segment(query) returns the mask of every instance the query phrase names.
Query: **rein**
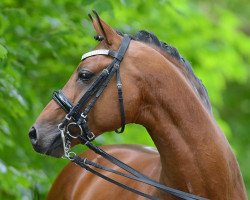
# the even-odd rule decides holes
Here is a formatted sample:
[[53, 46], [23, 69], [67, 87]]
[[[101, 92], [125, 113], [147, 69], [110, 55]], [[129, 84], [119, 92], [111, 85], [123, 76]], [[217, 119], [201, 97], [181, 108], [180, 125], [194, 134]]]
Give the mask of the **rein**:
[[[95, 168], [110, 172], [130, 179], [150, 185], [160, 190], [185, 200], [207, 200], [204, 198], [165, 186], [137, 171], [93, 144], [91, 141], [95, 139], [95, 134], [88, 128], [87, 118], [88, 114], [108, 84], [112, 77], [116, 74], [116, 82], [118, 94], [119, 106], [121, 121], [121, 129], [114, 132], [121, 133], [125, 130], [125, 115], [123, 102], [122, 85], [120, 74], [120, 64], [122, 61], [131, 40], [130, 36], [125, 35], [117, 52], [110, 50], [95, 50], [87, 53], [82, 56], [81, 61], [89, 57], [97, 55], [107, 55], [113, 57], [112, 63], [105, 68], [96, 79], [75, 106], [74, 106], [61, 90], [53, 92], [53, 98], [63, 110], [67, 113], [63, 121], [58, 125], [61, 135], [65, 157], [83, 168], [100, 177], [125, 189], [135, 193], [148, 199], [159, 200], [159, 199], [150, 195], [125, 185], [98, 172]], [[70, 151], [71, 143], [71, 138], [77, 138], [84, 145], [107, 160], [118, 166], [131, 174], [131, 175], [120, 172], [91, 161], [86, 158], [82, 158], [76, 155], [74, 152]], [[71, 133], [71, 127], [77, 128], [77, 135]], [[82, 112], [80, 111], [84, 106], [85, 108]]]

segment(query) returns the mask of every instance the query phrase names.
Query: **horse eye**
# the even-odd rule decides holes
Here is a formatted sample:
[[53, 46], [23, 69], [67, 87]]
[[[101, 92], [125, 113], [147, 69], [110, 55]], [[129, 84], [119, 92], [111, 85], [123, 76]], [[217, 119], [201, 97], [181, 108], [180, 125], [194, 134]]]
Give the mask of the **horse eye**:
[[80, 71], [78, 74], [78, 79], [80, 79], [82, 81], [88, 81], [92, 78], [94, 74], [92, 72], [84, 70], [85, 71]]

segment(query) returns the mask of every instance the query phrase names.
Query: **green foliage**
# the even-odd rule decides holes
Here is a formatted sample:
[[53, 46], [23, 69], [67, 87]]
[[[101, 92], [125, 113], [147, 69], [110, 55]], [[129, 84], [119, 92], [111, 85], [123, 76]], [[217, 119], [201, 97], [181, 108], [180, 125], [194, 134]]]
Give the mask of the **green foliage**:
[[2, 60], [6, 58], [7, 56], [7, 51], [0, 43], [0, 60]]
[[[250, 104], [249, 87], [250, 41], [249, 20], [248, 3], [243, 0], [202, 1], [198, 0], [188, 1], [177, 0], [173, 1], [165, 0], [157, 1], [135, 0], [106, 1], [66, 0], [27, 1], [1, 0], [0, 7], [0, 147], [0, 199], [35, 199], [38, 193], [43, 200], [54, 178], [67, 161], [42, 156], [33, 151], [27, 136], [28, 130], [42, 109], [50, 99], [52, 91], [63, 86], [73, 72], [79, 61], [81, 54], [93, 48], [97, 43], [92, 39], [94, 32], [92, 26], [88, 19], [87, 15], [93, 9], [97, 10], [103, 19], [116, 28], [124, 32], [133, 33], [141, 29], [145, 29], [155, 33], [160, 39], [177, 47], [183, 56], [191, 62], [197, 75], [202, 79], [207, 88], [212, 101], [214, 114], [236, 152], [247, 187], [250, 188], [250, 173], [248, 169], [250, 161], [250, 138], [248, 134], [250, 118], [249, 108]], [[96, 141], [101, 144], [116, 143], [132, 143], [153, 145], [144, 128], [130, 125], [124, 135], [116, 135], [110, 132]], [[82, 147], [76, 147], [77, 152], [82, 151]]]

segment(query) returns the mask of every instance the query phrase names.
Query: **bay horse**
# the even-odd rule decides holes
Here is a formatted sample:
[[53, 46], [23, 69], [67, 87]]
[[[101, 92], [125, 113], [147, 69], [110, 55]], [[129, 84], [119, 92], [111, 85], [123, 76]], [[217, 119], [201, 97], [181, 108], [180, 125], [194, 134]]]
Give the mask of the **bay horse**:
[[[175, 48], [161, 41], [153, 34], [146, 31], [139, 31], [131, 40], [120, 66], [120, 75], [122, 82], [125, 124], [134, 123], [144, 125], [158, 149], [137, 145], [111, 145], [101, 147], [108, 153], [119, 159], [151, 178], [167, 186], [214, 200], [247, 200], [246, 191], [237, 161], [227, 140], [214, 119], [206, 89], [201, 82], [194, 74], [190, 65], [178, 52]], [[72, 200], [135, 199], [144, 199], [144, 198], [106, 181], [84, 170], [73, 163], [69, 163], [63, 170], [55, 181], [47, 196], [47, 200], [62, 199]], [[29, 136], [34, 149], [40, 153], [55, 157], [61, 157], [65, 152], [65, 148], [58, 125], [65, 117], [65, 112], [55, 100], [51, 100], [42, 112], [30, 130]], [[115, 77], [113, 77], [88, 114], [88, 126], [96, 137], [107, 131], [118, 129], [121, 125], [122, 118], [118, 97]], [[101, 72], [112, 62], [112, 56], [100, 54], [87, 55], [81, 62], [62, 90], [63, 94], [75, 105], [88, 90]], [[124, 35], [114, 30], [95, 13], [95, 17], [90, 17], [97, 35], [96, 38], [99, 42], [95, 50], [108, 50], [117, 51], [123, 41]], [[108, 172], [100, 172], [125, 184], [163, 200], [176, 198], [150, 186], [127, 179]], [[80, 155], [113, 169], [119, 170], [117, 166], [111, 164], [91, 151], [87, 151]], [[72, 139], [71, 146], [78, 144], [79, 139]], [[71, 131], [76, 132], [74, 126]]]

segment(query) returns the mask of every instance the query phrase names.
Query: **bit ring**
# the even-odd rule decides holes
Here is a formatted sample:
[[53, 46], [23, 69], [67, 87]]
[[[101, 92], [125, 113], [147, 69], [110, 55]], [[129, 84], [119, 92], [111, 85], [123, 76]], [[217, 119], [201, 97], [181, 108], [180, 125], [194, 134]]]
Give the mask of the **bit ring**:
[[[83, 131], [81, 126], [78, 124], [74, 122], [72, 122], [68, 124], [66, 128], [66, 132], [70, 137], [75, 139], [79, 137], [78, 136], [82, 135]], [[69, 128], [69, 127], [73, 125], [77, 125], [78, 129], [79, 127], [80, 133], [79, 134], [75, 136], [70, 133]]]

